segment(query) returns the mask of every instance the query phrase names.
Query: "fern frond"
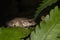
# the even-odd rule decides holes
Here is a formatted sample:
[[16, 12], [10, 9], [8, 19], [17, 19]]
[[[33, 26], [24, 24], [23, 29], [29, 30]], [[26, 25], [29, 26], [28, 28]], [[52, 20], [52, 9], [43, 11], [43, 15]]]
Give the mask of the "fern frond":
[[50, 11], [50, 16], [46, 16], [45, 20], [46, 18], [47, 20], [46, 22], [46, 19], [44, 23], [44, 21], [41, 21], [40, 25], [40, 29], [38, 25], [37, 24], [35, 31], [34, 30], [31, 34], [31, 40], [60, 40], [59, 36], [60, 38], [60, 8], [59, 10], [57, 5], [55, 8]]
[[57, 2], [57, 0], [43, 0], [39, 7], [37, 9], [34, 16], [34, 19], [38, 18], [37, 17], [43, 9], [44, 9], [48, 6], [52, 5], [52, 4]]

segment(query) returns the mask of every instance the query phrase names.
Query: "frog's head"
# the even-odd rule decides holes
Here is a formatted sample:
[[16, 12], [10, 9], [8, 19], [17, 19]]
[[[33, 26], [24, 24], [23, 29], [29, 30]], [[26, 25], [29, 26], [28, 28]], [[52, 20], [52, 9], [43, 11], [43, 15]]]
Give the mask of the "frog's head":
[[21, 21], [23, 26], [26, 27], [28, 27], [36, 25], [36, 22], [34, 20], [30, 19], [26, 20], [22, 21], [24, 20]]

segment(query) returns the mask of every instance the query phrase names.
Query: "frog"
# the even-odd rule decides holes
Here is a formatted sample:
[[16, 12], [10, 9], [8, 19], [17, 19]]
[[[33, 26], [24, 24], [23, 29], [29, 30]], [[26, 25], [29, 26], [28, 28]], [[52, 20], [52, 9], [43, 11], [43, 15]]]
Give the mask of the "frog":
[[9, 27], [25, 27], [23, 28], [30, 27], [36, 25], [36, 23], [33, 19], [25, 18], [15, 18], [11, 20], [7, 22], [6, 21], [6, 25]]

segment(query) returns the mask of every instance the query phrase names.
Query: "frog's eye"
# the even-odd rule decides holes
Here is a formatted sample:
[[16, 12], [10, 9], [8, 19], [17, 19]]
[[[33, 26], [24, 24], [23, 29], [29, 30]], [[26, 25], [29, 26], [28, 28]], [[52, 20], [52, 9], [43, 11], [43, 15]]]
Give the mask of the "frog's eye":
[[32, 23], [32, 20], [29, 20], [29, 23]]

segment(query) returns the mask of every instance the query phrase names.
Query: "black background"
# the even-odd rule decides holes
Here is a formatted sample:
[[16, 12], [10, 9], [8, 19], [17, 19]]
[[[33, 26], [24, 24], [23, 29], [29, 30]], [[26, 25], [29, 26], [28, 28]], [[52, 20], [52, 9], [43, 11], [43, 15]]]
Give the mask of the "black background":
[[[22, 17], [33, 18], [33, 16], [35, 13], [33, 12], [35, 12], [37, 7], [39, 7], [39, 3], [43, 2], [41, 1], [43, 0], [0, 0], [0, 11], [1, 9], [0, 14], [0, 26], [4, 25], [5, 23], [6, 22], [14, 18], [15, 17]], [[38, 18], [42, 16], [42, 15], [45, 15], [49, 13], [50, 9], [54, 8], [57, 4], [58, 5], [60, 6], [60, 2], [59, 4], [60, 1], [58, 0], [58, 1], [50, 6], [49, 6], [42, 11], [44, 12], [40, 12], [42, 13], [38, 16]], [[44, 13], [45, 13], [46, 14], [44, 14]]]

